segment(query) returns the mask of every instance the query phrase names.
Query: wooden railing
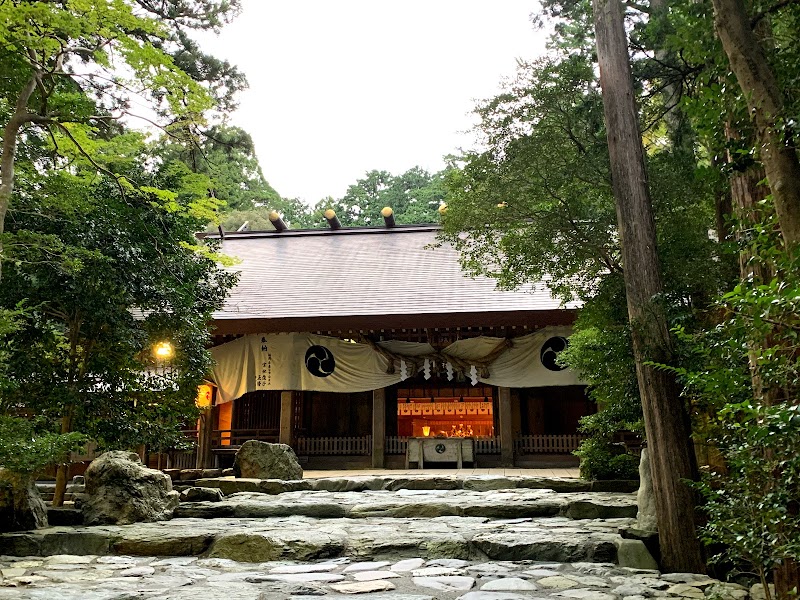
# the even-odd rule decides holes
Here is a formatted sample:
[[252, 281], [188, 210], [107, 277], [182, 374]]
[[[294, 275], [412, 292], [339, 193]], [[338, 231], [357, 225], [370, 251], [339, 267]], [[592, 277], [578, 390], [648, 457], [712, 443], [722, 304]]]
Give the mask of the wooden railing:
[[562, 435], [525, 435], [515, 440], [516, 451], [520, 454], [538, 454], [542, 453], [563, 454], [568, 454], [577, 449], [580, 444], [587, 436], [580, 434], [564, 434]]
[[274, 429], [257, 429], [213, 430], [211, 437], [211, 445], [212, 449], [236, 448], [248, 440], [256, 440], [275, 443], [279, 442], [279, 430]]
[[372, 436], [351, 437], [313, 437], [315, 438], [304, 437], [298, 438], [295, 446], [295, 450], [298, 455], [370, 455], [372, 450]]
[[385, 453], [388, 455], [405, 455], [408, 443], [408, 437], [398, 436], [387, 436], [385, 442]]
[[501, 450], [500, 437], [487, 437], [483, 438], [475, 438], [475, 453], [484, 455], [495, 454], [500, 454]]
[[166, 454], [166, 466], [163, 468], [180, 469], [194, 469], [197, 464], [197, 454], [196, 450], [192, 450], [188, 451], [174, 451]]

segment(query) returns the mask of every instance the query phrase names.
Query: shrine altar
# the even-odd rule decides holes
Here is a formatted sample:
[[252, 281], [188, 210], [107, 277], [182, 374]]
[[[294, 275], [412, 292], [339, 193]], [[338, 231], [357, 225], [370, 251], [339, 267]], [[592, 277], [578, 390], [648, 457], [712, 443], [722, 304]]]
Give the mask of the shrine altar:
[[464, 461], [474, 463], [474, 438], [464, 437], [410, 437], [408, 441], [406, 455], [405, 468], [409, 469], [409, 463], [416, 462], [419, 469], [424, 468], [425, 463], [455, 462], [460, 470]]

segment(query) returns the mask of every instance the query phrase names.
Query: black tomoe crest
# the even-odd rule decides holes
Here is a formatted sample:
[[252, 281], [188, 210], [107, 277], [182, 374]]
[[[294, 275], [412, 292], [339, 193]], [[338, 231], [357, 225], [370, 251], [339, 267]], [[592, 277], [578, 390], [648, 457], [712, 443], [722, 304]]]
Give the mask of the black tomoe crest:
[[540, 359], [543, 366], [549, 370], [558, 372], [567, 368], [556, 363], [557, 355], [566, 348], [568, 344], [568, 339], [559, 336], [550, 338], [543, 344], [540, 353]]
[[307, 351], [305, 357], [305, 363], [306, 367], [311, 374], [317, 377], [326, 377], [332, 374], [335, 368], [335, 360], [331, 351], [326, 347], [319, 345], [313, 345]]

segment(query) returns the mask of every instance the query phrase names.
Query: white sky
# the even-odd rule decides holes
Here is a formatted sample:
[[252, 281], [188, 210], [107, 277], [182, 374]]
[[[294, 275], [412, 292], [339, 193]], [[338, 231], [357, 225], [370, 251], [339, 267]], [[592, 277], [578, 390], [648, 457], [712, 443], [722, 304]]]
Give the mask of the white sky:
[[232, 61], [247, 75], [251, 87], [240, 95], [241, 104], [230, 123], [243, 127], [253, 136], [261, 166], [269, 183], [284, 197], [299, 197], [311, 205], [326, 196], [342, 197], [347, 187], [373, 168], [400, 174], [417, 164], [433, 172], [444, 167], [442, 156], [473, 145], [468, 131], [474, 119], [470, 113], [477, 99], [489, 98], [499, 91], [502, 78], [514, 75], [517, 58], [530, 59], [542, 53], [546, 34], [534, 30], [529, 17], [538, 7], [533, 0], [243, 0], [243, 13], [215, 39], [203, 39], [203, 47], [212, 54]]

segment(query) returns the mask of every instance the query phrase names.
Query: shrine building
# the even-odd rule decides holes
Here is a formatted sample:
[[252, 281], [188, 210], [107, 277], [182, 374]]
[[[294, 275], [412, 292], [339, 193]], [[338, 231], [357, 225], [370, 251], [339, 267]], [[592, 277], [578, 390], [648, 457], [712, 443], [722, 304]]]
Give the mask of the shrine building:
[[216, 362], [209, 385], [201, 387], [205, 411], [199, 428], [197, 453], [185, 457], [182, 466], [223, 467], [231, 465], [236, 447], [251, 439], [290, 444], [304, 468], [402, 468], [410, 461], [413, 466], [456, 467], [455, 447], [460, 460], [479, 467], [578, 464], [572, 453], [582, 438], [577, 431], [579, 418], [596, 410], [577, 375], [557, 363], [556, 356], [565, 346], [576, 315], [576, 305], [563, 305], [542, 285], [514, 291], [497, 290], [494, 279], [464, 275], [455, 249], [437, 241], [438, 225], [395, 226], [390, 216], [383, 227], [340, 227], [334, 216], [328, 230], [291, 230], [273, 213], [276, 231], [206, 234], [222, 241], [221, 253], [236, 258], [240, 278], [222, 310], [214, 315], [212, 354]]

